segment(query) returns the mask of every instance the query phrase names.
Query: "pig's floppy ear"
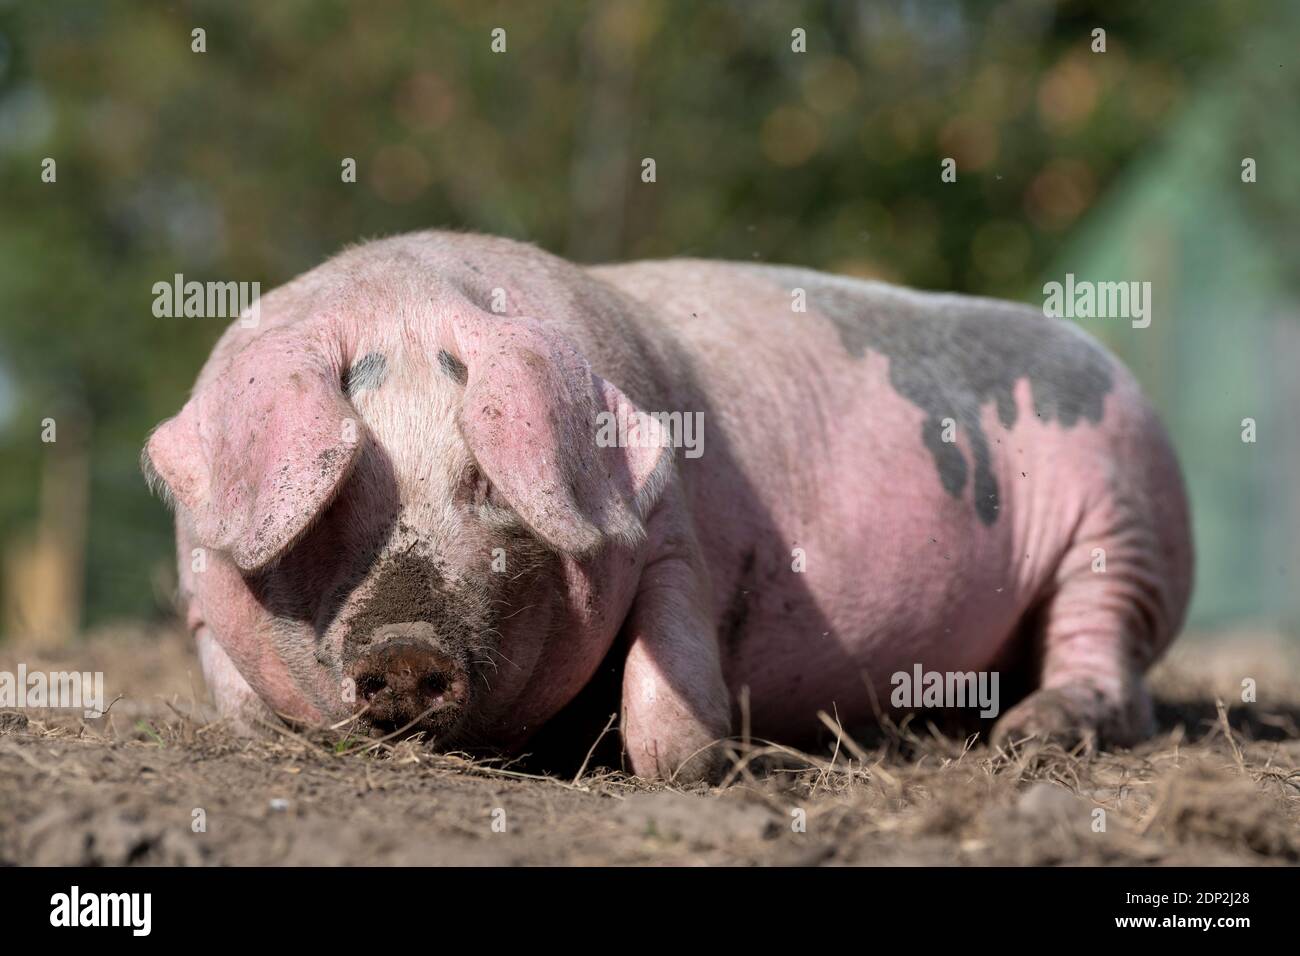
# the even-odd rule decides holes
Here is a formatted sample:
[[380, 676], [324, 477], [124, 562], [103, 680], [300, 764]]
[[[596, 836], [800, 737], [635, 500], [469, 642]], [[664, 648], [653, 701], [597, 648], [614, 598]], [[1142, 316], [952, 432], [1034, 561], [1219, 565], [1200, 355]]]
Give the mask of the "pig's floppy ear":
[[248, 572], [264, 567], [288, 549], [330, 503], [352, 468], [361, 447], [361, 426], [341, 390], [339, 374], [327, 356], [272, 330], [235, 356], [223, 372], [202, 386], [176, 416], [157, 427], [145, 446], [142, 463], [147, 479], [186, 509], [199, 544], [229, 553], [239, 568]]
[[[610, 540], [631, 547], [645, 538], [644, 519], [662, 491], [672, 460], [657, 420], [637, 415], [637, 409], [616, 386], [599, 378], [567, 338], [536, 320], [474, 314], [453, 319], [442, 337], [448, 348], [467, 368], [466, 390], [459, 421], [461, 432], [480, 469], [529, 528], [550, 547], [575, 556], [589, 555]], [[597, 439], [603, 424], [607, 427], [611, 416], [632, 426], [623, 448]]]

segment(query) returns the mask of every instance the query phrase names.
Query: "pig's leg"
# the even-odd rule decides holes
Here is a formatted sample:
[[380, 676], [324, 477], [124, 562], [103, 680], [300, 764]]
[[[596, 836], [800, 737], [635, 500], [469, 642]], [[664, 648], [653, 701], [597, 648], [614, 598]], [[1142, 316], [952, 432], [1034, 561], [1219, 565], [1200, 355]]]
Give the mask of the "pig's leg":
[[1136, 640], [1120, 624], [1097, 621], [1086, 630], [1046, 631], [1042, 638], [1045, 652], [1040, 687], [1005, 714], [995, 726], [992, 739], [997, 747], [1031, 738], [1055, 741], [1068, 748], [1082, 743], [1090, 748], [1099, 745], [1128, 746], [1149, 736], [1153, 729], [1152, 705], [1132, 650]]
[[724, 766], [724, 755], [714, 743], [730, 734], [730, 700], [721, 669], [716, 625], [712, 615], [709, 576], [692, 530], [683, 519], [681, 507], [660, 505], [649, 525], [649, 558], [642, 572], [628, 623], [629, 646], [623, 678], [623, 741], [635, 773], [642, 776], [694, 780], [717, 780]]
[[205, 680], [211, 692], [219, 714], [230, 722], [235, 729], [243, 733], [266, 733], [267, 726], [281, 723], [247, 683], [206, 625], [200, 625], [195, 633], [196, 642], [200, 664]]
[[[1079, 744], [1128, 746], [1149, 736], [1154, 730], [1152, 702], [1141, 675], [1171, 640], [1181, 611], [1177, 597], [1171, 597], [1156, 535], [1131, 520], [1106, 525], [1112, 532], [1087, 538], [1071, 547], [1063, 560], [1052, 593], [1039, 613], [1041, 628], [1035, 649], [1039, 663], [1039, 688], [1005, 714], [994, 728], [993, 743], [1000, 745], [1030, 737], [1055, 740], [1068, 746]], [[1107, 555], [1106, 570], [1099, 570], [1099, 553]]]

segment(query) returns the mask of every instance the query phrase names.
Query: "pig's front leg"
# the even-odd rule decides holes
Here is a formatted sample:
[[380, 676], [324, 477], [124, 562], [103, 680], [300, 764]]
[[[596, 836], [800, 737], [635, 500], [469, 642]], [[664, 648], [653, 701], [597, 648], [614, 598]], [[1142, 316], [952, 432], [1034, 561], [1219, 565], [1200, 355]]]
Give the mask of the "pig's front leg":
[[673, 489], [649, 521], [649, 559], [644, 567], [628, 623], [630, 640], [623, 681], [623, 742], [636, 775], [686, 781], [717, 781], [725, 767], [725, 756], [717, 741], [730, 735], [730, 701], [720, 664], [716, 625], [712, 614], [709, 579], [694, 533], [685, 519], [679, 496]]

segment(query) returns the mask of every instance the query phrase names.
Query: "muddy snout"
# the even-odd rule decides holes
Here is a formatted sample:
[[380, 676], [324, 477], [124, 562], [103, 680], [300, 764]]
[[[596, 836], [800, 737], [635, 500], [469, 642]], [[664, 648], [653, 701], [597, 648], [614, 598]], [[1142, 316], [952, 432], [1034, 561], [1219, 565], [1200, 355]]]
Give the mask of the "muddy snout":
[[408, 733], [423, 731], [433, 736], [444, 736], [458, 723], [468, 701], [469, 679], [467, 668], [439, 643], [432, 627], [422, 623], [385, 625], [349, 669], [356, 691], [356, 704], [364, 721], [387, 734], [405, 728]]

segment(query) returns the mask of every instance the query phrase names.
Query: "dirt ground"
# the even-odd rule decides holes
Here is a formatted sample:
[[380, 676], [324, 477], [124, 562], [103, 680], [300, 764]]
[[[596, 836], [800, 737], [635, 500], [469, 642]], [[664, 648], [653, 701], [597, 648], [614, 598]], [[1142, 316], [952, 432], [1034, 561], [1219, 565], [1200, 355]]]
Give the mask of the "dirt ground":
[[[683, 790], [647, 783], [592, 762], [579, 774], [538, 776], [525, 764], [486, 763], [426, 752], [415, 740], [371, 746], [366, 741], [313, 739], [286, 731], [264, 740], [239, 738], [210, 716], [196, 662], [183, 635], [170, 631], [105, 633], [56, 654], [21, 655], [29, 670], [104, 670], [111, 711], [96, 721], [53, 711], [0, 712], [0, 864], [761, 864], [1293, 864], [1300, 861], [1300, 666], [1294, 643], [1252, 635], [1185, 638], [1153, 676], [1162, 730], [1156, 739], [1130, 753], [1068, 754], [1055, 747], [997, 755], [982, 744], [937, 734], [916, 719], [854, 738], [828, 735], [826, 752], [806, 755], [739, 741], [729, 786]], [[17, 671], [18, 652], [0, 644], [0, 670]], [[1258, 703], [1241, 703], [1244, 678], [1257, 681]]]

